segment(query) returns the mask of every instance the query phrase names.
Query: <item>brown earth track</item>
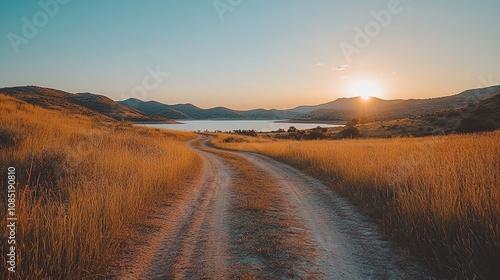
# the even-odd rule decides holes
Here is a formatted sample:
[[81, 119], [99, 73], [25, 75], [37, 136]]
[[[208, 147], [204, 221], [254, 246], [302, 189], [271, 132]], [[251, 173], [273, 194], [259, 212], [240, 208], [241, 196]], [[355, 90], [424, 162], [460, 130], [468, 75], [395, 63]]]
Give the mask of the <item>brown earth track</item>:
[[293, 168], [261, 155], [250, 153], [225, 151], [214, 148], [210, 145], [210, 137], [202, 136], [188, 143], [204, 160], [204, 168], [200, 178], [194, 178], [189, 191], [171, 201], [170, 206], [159, 209], [159, 214], [154, 218], [155, 230], [142, 236], [147, 241], [134, 245], [128, 252], [129, 257], [124, 259], [115, 278], [122, 279], [347, 279], [434, 279], [433, 275], [418, 263], [405, 258], [402, 250], [394, 244], [382, 237], [377, 226], [347, 202], [317, 180]]

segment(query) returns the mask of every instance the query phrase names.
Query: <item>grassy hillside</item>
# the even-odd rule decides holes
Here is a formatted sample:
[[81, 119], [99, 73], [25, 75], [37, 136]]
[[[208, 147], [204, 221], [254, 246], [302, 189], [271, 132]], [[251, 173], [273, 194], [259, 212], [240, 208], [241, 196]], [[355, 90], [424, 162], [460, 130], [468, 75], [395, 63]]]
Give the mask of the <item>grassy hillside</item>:
[[483, 100], [500, 93], [500, 86], [491, 86], [491, 87], [468, 90], [461, 93], [449, 96], [435, 98], [402, 100], [383, 100], [376, 98], [371, 98], [368, 100], [364, 100], [358, 97], [352, 98], [340, 98], [335, 101], [315, 106], [305, 106], [294, 109], [306, 113], [298, 119], [330, 121], [347, 120], [353, 118], [360, 118], [365, 117], [373, 121], [384, 121], [404, 118], [417, 117], [432, 114], [446, 110], [454, 110], [469, 106], [475, 106]]
[[[183, 191], [185, 178], [196, 175], [202, 163], [197, 155], [186, 146], [185, 142], [195, 136], [191, 133], [171, 132], [135, 127], [128, 124], [109, 120], [101, 121], [82, 115], [44, 109], [10, 97], [0, 94], [0, 168], [1, 172], [0, 185], [7, 186], [7, 168], [15, 166], [17, 179], [16, 192], [16, 215], [18, 223], [16, 241], [18, 259], [16, 276], [20, 279], [42, 279], [50, 276], [54, 279], [94, 279], [106, 272], [107, 267], [117, 254], [120, 247], [134, 232], [134, 225], [147, 217], [147, 210], [162, 200]], [[6, 228], [6, 190], [0, 193], [0, 227]], [[1, 270], [0, 279], [7, 279], [6, 270]], [[6, 254], [2, 251], [0, 262], [5, 263]]]
[[358, 126], [361, 136], [366, 137], [408, 136], [419, 136], [440, 135], [452, 133], [465, 133], [491, 131], [500, 129], [500, 93], [480, 101], [476, 104], [471, 104], [462, 108], [446, 110], [424, 115], [418, 117], [385, 121], [366, 123]]
[[65, 112], [69, 114], [79, 113], [99, 119], [108, 118], [113, 120], [137, 122], [155, 122], [174, 123], [176, 122], [166, 118], [156, 116], [152, 116], [142, 113], [137, 110], [120, 104], [107, 97], [100, 95], [88, 93], [80, 93], [74, 94], [59, 90], [34, 86], [1, 88], [0, 93], [22, 100], [30, 104], [36, 105], [44, 108], [57, 110]]
[[[500, 131], [475, 135], [456, 135], [437, 137], [350, 140], [332, 141], [283, 141], [252, 137], [219, 135], [213, 142], [218, 147], [262, 153], [301, 169], [323, 180], [333, 188], [377, 220], [386, 232], [412, 252], [419, 255], [445, 277], [475, 279], [493, 279], [500, 274]], [[230, 143], [224, 140], [232, 136]]]

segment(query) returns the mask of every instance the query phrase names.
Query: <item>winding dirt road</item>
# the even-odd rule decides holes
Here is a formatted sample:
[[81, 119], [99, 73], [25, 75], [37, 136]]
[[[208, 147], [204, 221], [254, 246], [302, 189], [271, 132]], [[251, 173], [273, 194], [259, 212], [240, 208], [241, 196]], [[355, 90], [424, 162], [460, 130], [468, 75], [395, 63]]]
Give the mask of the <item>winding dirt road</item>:
[[145, 231], [143, 241], [136, 243], [117, 274], [116, 279], [300, 279], [434, 279], [431, 273], [419, 264], [403, 257], [403, 251], [393, 243], [383, 238], [377, 226], [369, 219], [319, 181], [291, 167], [261, 155], [251, 153], [223, 151], [210, 146], [210, 137], [202, 136], [188, 143], [203, 159], [204, 167], [201, 176], [192, 180], [192, 188], [155, 213], [155, 231]]

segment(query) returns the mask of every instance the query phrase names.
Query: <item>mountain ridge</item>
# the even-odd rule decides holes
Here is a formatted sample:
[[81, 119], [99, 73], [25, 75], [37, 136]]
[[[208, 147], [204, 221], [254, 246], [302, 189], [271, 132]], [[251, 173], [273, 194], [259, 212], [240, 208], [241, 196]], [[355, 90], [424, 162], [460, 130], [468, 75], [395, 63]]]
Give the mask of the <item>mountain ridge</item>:
[[176, 123], [172, 119], [183, 120], [217, 119], [224, 120], [268, 120], [272, 119], [279, 120], [291, 119], [297, 121], [346, 121], [352, 118], [364, 118], [372, 121], [416, 117], [446, 110], [450, 110], [478, 104], [482, 101], [500, 92], [500, 85], [482, 88], [465, 90], [457, 94], [448, 96], [422, 99], [402, 99], [386, 100], [375, 97], [365, 100], [360, 97], [341, 98], [318, 105], [305, 105], [286, 110], [268, 109], [235, 110], [221, 106], [204, 109], [190, 103], [169, 105], [154, 100], [145, 101], [135, 98], [131, 98], [121, 101], [114, 101], [106, 96], [87, 92], [81, 93], [71, 93], [60, 90], [33, 86], [26, 86], [1, 88], [0, 93], [12, 96], [32, 104], [52, 109], [63, 109], [87, 115], [97, 115], [116, 120], [139, 122], [155, 122]]
[[181, 120], [214, 119], [290, 119], [298, 121], [346, 121], [352, 118], [364, 116], [369, 117], [373, 120], [380, 120], [423, 115], [443, 110], [459, 108], [470, 102], [476, 103], [500, 91], [500, 85], [483, 88], [466, 90], [454, 95], [433, 98], [419, 99], [397, 99], [387, 100], [375, 97], [365, 100], [360, 97], [341, 98], [317, 105], [305, 105], [285, 110], [269, 109], [235, 110], [221, 106], [204, 109], [190, 103], [186, 103], [170, 105], [154, 101], [144, 101], [134, 98], [116, 102], [133, 108], [146, 114]]
[[[308, 108], [309, 111], [303, 114], [299, 119], [316, 120], [347, 120], [351, 118], [367, 117], [373, 120], [382, 120], [411, 117], [423, 115], [446, 110], [460, 108], [472, 104], [476, 104], [483, 100], [500, 92], [500, 85], [482, 88], [465, 90], [457, 94], [441, 97], [421, 99], [404, 99], [386, 100], [372, 97], [368, 100], [364, 100], [360, 97], [348, 98], [340, 98], [330, 102], [314, 106]], [[300, 106], [296, 108], [302, 109]]]
[[122, 105], [105, 96], [87, 92], [83, 93], [70, 93], [62, 90], [33, 86], [20, 86], [14, 87], [0, 88], [0, 94], [2, 94], [13, 97], [33, 105], [42, 107], [48, 109], [60, 110], [72, 113], [81, 114], [109, 121], [113, 120], [118, 121], [145, 122], [155, 122], [176, 123], [175, 121], [157, 116], [150, 116], [130, 107]]
[[293, 112], [288, 110], [266, 109], [261, 108], [248, 110], [236, 110], [221, 106], [204, 109], [190, 103], [185, 103], [170, 105], [161, 103], [153, 100], [149, 101], [142, 101], [136, 98], [129, 98], [129, 99], [117, 102], [123, 105], [129, 106], [143, 113], [153, 115], [165, 117], [173, 119], [183, 120], [216, 119], [237, 119], [241, 120], [260, 119], [279, 119], [277, 120], [287, 119], [300, 116], [300, 113]]

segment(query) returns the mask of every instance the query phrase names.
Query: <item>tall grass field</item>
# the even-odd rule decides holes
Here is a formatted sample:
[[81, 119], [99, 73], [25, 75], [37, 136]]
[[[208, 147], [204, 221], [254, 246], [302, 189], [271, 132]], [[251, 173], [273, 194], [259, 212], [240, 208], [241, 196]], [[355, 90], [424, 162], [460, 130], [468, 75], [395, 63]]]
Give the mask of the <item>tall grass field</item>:
[[280, 141], [251, 137], [240, 137], [231, 143], [224, 141], [229, 135], [220, 135], [212, 142], [216, 146], [229, 149], [256, 152], [266, 155], [305, 171], [321, 179], [364, 211], [377, 220], [387, 234], [404, 246], [407, 250], [423, 259], [443, 276], [449, 278], [494, 279], [500, 275], [500, 131], [475, 135], [454, 135], [438, 137], [416, 138], [370, 139], [327, 141]]
[[[129, 124], [103, 120], [97, 120], [67, 112], [42, 109], [0, 94], [0, 154], [1, 186], [7, 186], [7, 169], [14, 166], [16, 175], [16, 247], [17, 263], [15, 276], [19, 279], [92, 279], [104, 277], [108, 267], [117, 255], [121, 246], [133, 234], [134, 224], [145, 218], [148, 210], [163, 199], [181, 192], [185, 186], [186, 178], [197, 173], [202, 163], [195, 153], [188, 148], [185, 142], [196, 135], [189, 133], [171, 132], [135, 127]], [[0, 195], [0, 228], [6, 229], [7, 189], [2, 187]], [[0, 261], [6, 266], [6, 239], [2, 238], [2, 251]], [[7, 279], [7, 271], [2, 269], [0, 279]]]

